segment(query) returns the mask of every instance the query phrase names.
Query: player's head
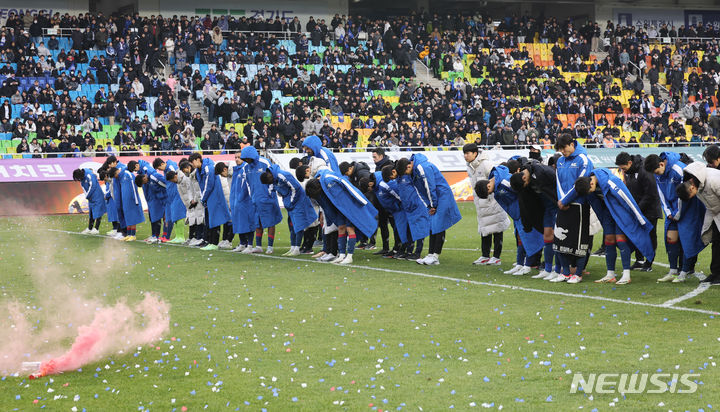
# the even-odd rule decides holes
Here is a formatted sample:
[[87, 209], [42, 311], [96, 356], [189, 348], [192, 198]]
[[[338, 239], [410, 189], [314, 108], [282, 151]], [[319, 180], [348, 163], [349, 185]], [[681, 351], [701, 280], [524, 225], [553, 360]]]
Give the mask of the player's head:
[[216, 175], [219, 175], [226, 176], [228, 171], [228, 166], [223, 162], [219, 162], [215, 164], [215, 169], [214, 171]]
[[76, 181], [82, 181], [85, 177], [85, 171], [81, 169], [78, 168], [73, 171], [73, 180]]
[[630, 154], [626, 152], [620, 152], [616, 157], [615, 163], [617, 167], [625, 172], [631, 167], [633, 163], [632, 158]]
[[111, 178], [115, 178], [118, 176], [119, 172], [120, 169], [116, 167], [110, 167], [107, 172], [107, 176]]
[[378, 162], [382, 161], [385, 156], [385, 151], [383, 148], [379, 147], [375, 148], [372, 152], [372, 156], [373, 160], [376, 163], [380, 163]]
[[319, 180], [315, 178], [308, 180], [305, 188], [306, 194], [310, 197], [315, 199], [319, 198], [323, 190], [321, 184]]
[[159, 158], [155, 158], [153, 161], [153, 168], [157, 170], [164, 170], [166, 166], [166, 162], [163, 159]]
[[397, 173], [395, 169], [395, 165], [391, 163], [391, 164], [384, 166], [381, 171], [382, 177], [385, 182], [389, 182], [397, 177]]
[[292, 169], [296, 169], [302, 164], [302, 160], [299, 158], [295, 157], [295, 158], [290, 159], [289, 163], [289, 167]]
[[265, 170], [260, 176], [260, 179], [261, 183], [268, 185], [273, 183], [274, 181], [274, 177], [272, 173], [269, 169]]
[[171, 182], [176, 183], [178, 182], [178, 176], [177, 172], [173, 171], [168, 171], [166, 174], [166, 179]]
[[666, 161], [661, 159], [658, 154], [651, 154], [646, 157], [644, 163], [644, 167], [647, 172], [653, 173], [656, 175], [663, 175], [665, 171]]
[[509, 159], [506, 163], [508, 169], [511, 174], [515, 173], [520, 169], [521, 165], [521, 164], [518, 160], [514, 159]]
[[582, 176], [584, 177], [579, 177], [576, 181], [574, 185], [576, 192], [579, 196], [584, 196], [590, 193], [595, 191], [597, 186], [597, 178], [594, 176]]
[[720, 146], [714, 144], [707, 147], [703, 153], [703, 158], [707, 163], [707, 165], [714, 168], [718, 168], [720, 165]]
[[348, 176], [352, 175], [353, 171], [353, 167], [351, 163], [347, 162], [341, 162], [339, 165], [339, 169], [342, 175]]
[[136, 172], [139, 171], [139, 163], [136, 161], [132, 160], [130, 161], [129, 161], [127, 165], [127, 169], [132, 172]]
[[402, 176], [411, 174], [412, 172], [412, 164], [409, 158], [399, 158], [395, 165], [395, 169], [397, 173], [398, 176]]
[[523, 178], [523, 171], [516, 173], [511, 176], [510, 181], [511, 188], [516, 192], [518, 192], [522, 190], [526, 185], [526, 184]]
[[695, 176], [687, 172], [684, 172], [683, 177], [683, 183], [676, 187], [676, 192], [679, 198], [684, 201], [688, 201], [698, 193], [700, 185], [699, 179]]
[[147, 175], [142, 174], [135, 176], [135, 182], [136, 186], [141, 187], [148, 182], [148, 178]]
[[556, 139], [555, 149], [559, 152], [565, 157], [567, 157], [573, 154], [576, 148], [574, 142], [574, 138], [568, 133], [563, 133]]
[[202, 163], [203, 159], [201, 154], [199, 153], [192, 153], [188, 158], [188, 160], [195, 169], [199, 169], [202, 165]]
[[302, 166], [298, 166], [295, 170], [296, 177], [298, 181], [302, 182], [310, 177], [310, 170], [309, 166], [305, 165], [300, 165]]
[[478, 180], [474, 188], [475, 194], [481, 199], [487, 199], [489, 195], [491, 192], [491, 182], [488, 180]]
[[478, 157], [479, 151], [477, 145], [474, 143], [469, 143], [464, 145], [462, 149], [465, 160], [469, 163], [473, 161]]
[[179, 164], [179, 169], [184, 173], [189, 174], [192, 170], [192, 164], [187, 160], [182, 160]]
[[105, 161], [103, 165], [103, 167], [109, 168], [112, 167], [116, 167], [118, 162], [117, 157], [113, 155], [110, 155]]

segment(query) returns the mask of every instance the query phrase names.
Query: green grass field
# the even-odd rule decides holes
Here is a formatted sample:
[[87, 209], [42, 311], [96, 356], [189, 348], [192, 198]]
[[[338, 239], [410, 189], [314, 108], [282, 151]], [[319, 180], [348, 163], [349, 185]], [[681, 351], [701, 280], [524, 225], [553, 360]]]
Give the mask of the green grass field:
[[[318, 263], [306, 256], [281, 258], [289, 244], [285, 222], [278, 232], [275, 256], [250, 256], [222, 251], [206, 252], [186, 247], [121, 242], [100, 237], [69, 234], [83, 229], [87, 216], [0, 219], [0, 287], [3, 303], [16, 298], [35, 314], [40, 292], [53, 286], [36, 282], [37, 265], [50, 261], [60, 280], [111, 304], [123, 297], [134, 303], [147, 291], [155, 292], [171, 305], [169, 334], [154, 345], [135, 347], [73, 372], [32, 380], [23, 376], [0, 379], [1, 410], [32, 410], [43, 407], [52, 410], [261, 410], [443, 410], [447, 409], [566, 410], [712, 410], [720, 406], [720, 396], [715, 387], [720, 377], [716, 364], [720, 338], [715, 311], [720, 309], [720, 288], [713, 287], [692, 298], [667, 307], [662, 304], [696, 289], [697, 278], [682, 284], [658, 284], [654, 281], [668, 270], [657, 265], [651, 273], [634, 272], [632, 285], [620, 286], [592, 283], [605, 274], [605, 259], [592, 257], [586, 281], [575, 286], [501, 274], [514, 262], [515, 248], [511, 232], [506, 233], [502, 267], [473, 267], [480, 241], [472, 203], [460, 204], [465, 219], [449, 231], [440, 266], [425, 266], [373, 256], [371, 251], [357, 251], [351, 268]], [[699, 386], [694, 394], [600, 394], [570, 393], [570, 383], [574, 373], [697, 373]], [[94, 264], [108, 266], [109, 276], [93, 281]], [[697, 269], [708, 272], [709, 250], [703, 251]], [[139, 239], [148, 236], [149, 224], [139, 226]], [[78, 327], [40, 322], [39, 327]], [[667, 262], [662, 245], [656, 262]]]

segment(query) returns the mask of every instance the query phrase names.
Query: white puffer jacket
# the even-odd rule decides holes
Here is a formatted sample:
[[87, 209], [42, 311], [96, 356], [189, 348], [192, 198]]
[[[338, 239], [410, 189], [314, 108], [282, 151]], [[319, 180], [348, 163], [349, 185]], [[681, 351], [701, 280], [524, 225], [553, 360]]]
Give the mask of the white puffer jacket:
[[719, 229], [720, 227], [720, 170], [708, 167], [704, 164], [699, 162], [693, 162], [684, 168], [684, 173], [689, 173], [696, 177], [700, 183], [697, 196], [707, 208], [703, 223], [702, 234], [702, 239], [705, 244], [712, 242], [712, 226], [713, 220]]
[[[188, 225], [193, 225], [202, 224], [204, 220], [204, 209], [200, 203], [201, 199], [201, 191], [198, 183], [195, 177], [195, 173], [191, 173], [191, 176], [186, 176], [181, 170], [178, 174], [178, 191], [183, 202], [187, 209], [186, 221]], [[197, 201], [198, 205], [192, 208], [189, 208], [190, 204], [193, 200]]]
[[505, 231], [510, 225], [510, 220], [507, 214], [495, 200], [492, 194], [486, 199], [479, 199], [474, 192], [474, 188], [477, 181], [488, 179], [493, 165], [484, 151], [478, 154], [475, 160], [467, 164], [467, 169], [473, 194], [474, 203], [476, 208], [478, 224], [478, 232], [482, 236]]

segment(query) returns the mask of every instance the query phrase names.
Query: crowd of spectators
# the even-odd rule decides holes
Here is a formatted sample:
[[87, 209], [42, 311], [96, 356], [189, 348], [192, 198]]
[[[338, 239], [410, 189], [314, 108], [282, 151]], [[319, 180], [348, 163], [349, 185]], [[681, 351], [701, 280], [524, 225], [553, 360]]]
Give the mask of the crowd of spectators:
[[[569, 131], [590, 145], [617, 146], [651, 143], [676, 144], [715, 141], [720, 131], [717, 103], [720, 79], [719, 49], [717, 40], [693, 40], [656, 46], [650, 43], [657, 37], [720, 37], [714, 26], [674, 27], [627, 27], [589, 22], [579, 26], [552, 18], [508, 17], [496, 22], [491, 17], [416, 13], [383, 21], [348, 15], [308, 21], [225, 17], [62, 15], [11, 15], [0, 33], [0, 98], [0, 131], [19, 141], [16, 153], [67, 153], [83, 157], [107, 151], [136, 154], [151, 151], [167, 154], [240, 149], [249, 143], [261, 149], [297, 148], [305, 135], [318, 134], [329, 148], [351, 150], [359, 146], [386, 146], [396, 150], [420, 146], [459, 146], [470, 140], [484, 146], [551, 146], [561, 131]], [[420, 56], [439, 79], [448, 72], [461, 73], [438, 88], [415, 80], [414, 61]], [[547, 62], [533, 61], [533, 44], [547, 44], [551, 55]], [[191, 99], [201, 102], [212, 125], [207, 129], [203, 115], [191, 111]], [[58, 28], [60, 35], [47, 35], [43, 29]], [[645, 89], [642, 77], [649, 79], [650, 89]], [[607, 52], [607, 58], [597, 59], [598, 52]], [[93, 93], [76, 93], [91, 88]]]

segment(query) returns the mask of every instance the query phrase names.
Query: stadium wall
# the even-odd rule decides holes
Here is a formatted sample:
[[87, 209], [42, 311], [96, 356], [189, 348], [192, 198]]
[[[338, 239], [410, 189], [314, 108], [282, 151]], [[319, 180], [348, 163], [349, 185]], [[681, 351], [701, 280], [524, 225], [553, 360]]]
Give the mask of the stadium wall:
[[139, 12], [144, 15], [156, 14], [171, 15], [231, 15], [237, 18], [244, 16], [249, 17], [261, 16], [265, 18], [274, 18], [278, 16], [291, 19], [297, 15], [303, 26], [311, 15], [316, 19], [324, 18], [329, 26], [331, 18], [336, 14], [348, 15], [348, 0], [305, 0], [301, 1], [285, 0], [275, 0], [263, 1], [253, 0], [240, 2], [228, 0], [217, 0], [206, 3], [188, 0], [139, 0]]
[[704, 16], [699, 20], [708, 23], [720, 24], [720, 15], [716, 20], [711, 12], [719, 10], [712, 0], [686, 0], [679, 2], [672, 0], [639, 0], [632, 3], [618, 1], [610, 2], [595, 2], [595, 18], [604, 28], [606, 20], [611, 20], [615, 24], [626, 25], [629, 16], [633, 25], [653, 25], [657, 27], [664, 22], [674, 24], [676, 28], [682, 25], [686, 25], [691, 22], [694, 15]]

